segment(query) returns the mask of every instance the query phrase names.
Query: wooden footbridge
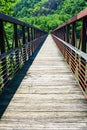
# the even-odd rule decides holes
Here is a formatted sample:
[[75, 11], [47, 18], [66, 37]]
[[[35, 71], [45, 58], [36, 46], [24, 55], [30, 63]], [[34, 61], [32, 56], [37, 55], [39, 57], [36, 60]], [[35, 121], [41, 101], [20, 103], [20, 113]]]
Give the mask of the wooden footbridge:
[[[86, 130], [87, 128], [87, 68], [87, 24], [87, 10], [84, 10], [78, 14], [74, 17], [56, 29], [51, 34], [47, 36], [47, 33], [37, 28], [5, 15], [0, 12], [0, 89], [1, 93], [0, 98], [0, 130], [60, 130]], [[13, 35], [11, 32], [7, 32], [5, 27], [7, 23], [13, 30]], [[7, 34], [10, 34], [13, 40], [10, 41]], [[77, 28], [80, 23], [80, 29]]]

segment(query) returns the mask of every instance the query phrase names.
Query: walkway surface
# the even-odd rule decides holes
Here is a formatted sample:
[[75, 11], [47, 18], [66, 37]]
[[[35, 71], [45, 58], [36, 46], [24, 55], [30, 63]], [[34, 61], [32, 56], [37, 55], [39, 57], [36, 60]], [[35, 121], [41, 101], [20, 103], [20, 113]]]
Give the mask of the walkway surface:
[[[28, 70], [25, 76], [21, 82], [16, 92], [11, 100], [0, 121], [0, 130], [49, 130], [79, 130], [87, 130], [87, 101], [82, 94], [82, 93], [77, 83], [68, 67], [65, 62], [61, 54], [56, 45], [52, 39], [53, 38], [49, 35], [46, 40], [31, 66]], [[18, 74], [19, 79], [20, 78], [24, 75], [23, 70], [22, 72]], [[7, 96], [6, 100], [8, 100], [12, 93], [11, 91], [10, 94]], [[15, 81], [15, 86], [18, 79], [16, 76]], [[6, 101], [2, 104], [5, 105]]]

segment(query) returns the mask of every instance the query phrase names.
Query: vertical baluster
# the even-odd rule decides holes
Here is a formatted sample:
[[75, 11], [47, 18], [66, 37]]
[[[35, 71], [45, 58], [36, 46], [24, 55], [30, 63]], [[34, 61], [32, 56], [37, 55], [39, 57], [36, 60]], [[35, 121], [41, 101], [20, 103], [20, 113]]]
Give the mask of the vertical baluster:
[[35, 38], [37, 38], [37, 28], [35, 31]]
[[35, 37], [36, 32], [35, 31], [36, 31], [34, 27], [34, 39], [35, 39], [36, 35]]
[[[17, 24], [14, 24], [14, 38], [15, 44], [15, 48], [18, 48], [18, 37]], [[20, 66], [19, 59], [19, 51], [18, 49], [15, 53], [17, 54], [15, 54], [16, 56], [16, 60], [17, 70], [18, 70]]]
[[35, 34], [34, 36], [35, 32], [35, 28], [33, 28], [33, 41], [35, 38]]
[[74, 47], [76, 43], [76, 24], [74, 22], [72, 25], [72, 38], [71, 43]]
[[31, 26], [31, 40], [33, 40], [33, 28]]
[[[28, 38], [28, 42], [30, 42], [30, 29], [31, 28], [27, 27]], [[30, 56], [30, 44], [28, 44], [27, 54], [28, 52], [27, 56], [28, 54], [28, 60]]]
[[[81, 39], [82, 39], [82, 48], [81, 49], [83, 52], [86, 53], [86, 50], [87, 48], [86, 48], [86, 45], [87, 43], [86, 43], [87, 42], [87, 35], [86, 35], [86, 30], [87, 30], [87, 17], [86, 17], [82, 19], [82, 36], [81, 36], [82, 38]], [[86, 83], [87, 83], [87, 78], [86, 78], [86, 65], [87, 65], [87, 62], [82, 57], [80, 61], [80, 73], [79, 74], [79, 76], [82, 75], [80, 73], [83, 73], [83, 71], [82, 71], [82, 64], [84, 64], [84, 82], [83, 85], [81, 85], [84, 91], [85, 91], [85, 87], [87, 89], [86, 87]], [[80, 83], [81, 84], [81, 81], [79, 81]], [[83, 63], [84, 60], [84, 63]], [[84, 85], [84, 86], [83, 85]], [[87, 90], [86, 91], [87, 91]]]
[[[22, 26], [23, 39], [23, 46], [26, 42], [25, 33], [25, 26]], [[24, 45], [23, 50], [23, 61], [25, 64], [26, 60], [26, 47]]]
[[28, 38], [28, 42], [30, 42], [30, 29], [31, 28], [27, 27]]
[[70, 26], [68, 24], [66, 27], [66, 41], [69, 43], [70, 42], [69, 35]]
[[82, 51], [86, 53], [86, 45], [87, 39], [86, 35], [87, 25], [87, 17], [85, 18], [83, 18], [82, 21]]
[[[71, 42], [72, 46], [74, 46], [75, 48], [76, 42], [76, 23], [73, 23], [72, 26], [72, 38]], [[73, 60], [72, 64], [74, 64], [73, 71], [74, 75], [75, 74], [76, 68], [76, 56], [74, 51], [73, 56]], [[72, 65], [71, 64], [71, 66], [72, 66]]]
[[[30, 41], [32, 41], [32, 27], [30, 27]], [[30, 57], [32, 54], [32, 44], [30, 42]]]
[[63, 35], [64, 39], [63, 39], [65, 42], [65, 27], [63, 27]]
[[[5, 53], [5, 46], [4, 33], [4, 24], [2, 20], [0, 20], [0, 44], [1, 54]], [[6, 62], [6, 58], [4, 58], [0, 61], [2, 62], [1, 66], [2, 64], [2, 72], [3, 82], [3, 86], [5, 86], [7, 84], [8, 80], [7, 67]]]

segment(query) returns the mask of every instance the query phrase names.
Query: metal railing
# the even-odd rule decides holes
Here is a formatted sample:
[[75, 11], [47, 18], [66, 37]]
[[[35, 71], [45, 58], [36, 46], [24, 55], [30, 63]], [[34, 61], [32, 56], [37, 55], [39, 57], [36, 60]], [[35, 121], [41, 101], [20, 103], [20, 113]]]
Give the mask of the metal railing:
[[56, 29], [52, 32], [52, 36], [54, 40], [58, 46], [64, 57], [69, 66], [70, 67], [78, 82], [85, 97], [87, 98], [87, 9], [86, 9], [82, 11], [74, 17]]
[[[8, 16], [1, 13], [0, 14], [0, 87], [1, 89], [8, 85], [18, 71], [19, 70], [21, 69], [26, 61], [29, 60], [32, 55], [38, 47], [45, 39], [47, 35], [47, 33], [37, 28], [25, 23], [13, 18]], [[6, 30], [7, 29], [9, 30]]]

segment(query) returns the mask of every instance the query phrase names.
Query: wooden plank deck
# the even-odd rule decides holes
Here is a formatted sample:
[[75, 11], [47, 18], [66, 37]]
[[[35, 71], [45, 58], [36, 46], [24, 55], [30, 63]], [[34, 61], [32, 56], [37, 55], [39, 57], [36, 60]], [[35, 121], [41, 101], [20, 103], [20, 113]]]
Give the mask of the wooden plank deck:
[[[2, 111], [6, 105], [8, 105], [4, 113], [1, 118], [0, 123], [0, 130], [49, 130], [81, 130], [87, 130], [87, 101], [82, 94], [82, 93], [77, 83], [68, 67], [65, 62], [61, 54], [56, 45], [52, 39], [50, 35], [49, 35], [35, 59], [30, 67], [31, 68], [28, 68], [29, 64], [28, 62], [23, 69], [17, 76], [14, 80], [14, 81], [12, 85], [13, 88], [7, 90], [5, 97], [1, 96], [0, 101], [0, 111]], [[15, 95], [14, 92], [15, 86], [17, 85], [19, 79], [21, 81], [17, 90], [16, 91]], [[25, 70], [27, 70], [26, 74]], [[10, 103], [7, 102], [9, 101]]]

